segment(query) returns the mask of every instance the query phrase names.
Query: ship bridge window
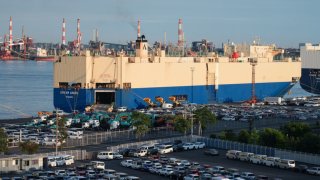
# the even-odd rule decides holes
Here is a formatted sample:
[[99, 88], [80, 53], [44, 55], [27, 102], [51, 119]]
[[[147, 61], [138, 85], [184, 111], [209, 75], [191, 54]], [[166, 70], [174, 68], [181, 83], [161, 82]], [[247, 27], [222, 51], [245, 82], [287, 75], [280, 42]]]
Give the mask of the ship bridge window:
[[115, 89], [115, 83], [96, 83], [96, 88], [102, 88]]
[[123, 83], [123, 89], [131, 89], [131, 83]]
[[81, 83], [74, 83], [70, 84], [67, 82], [59, 82], [59, 87], [62, 88], [66, 89], [67, 88], [81, 88]]
[[59, 82], [59, 88], [68, 88], [68, 86], [69, 86], [67, 82]]

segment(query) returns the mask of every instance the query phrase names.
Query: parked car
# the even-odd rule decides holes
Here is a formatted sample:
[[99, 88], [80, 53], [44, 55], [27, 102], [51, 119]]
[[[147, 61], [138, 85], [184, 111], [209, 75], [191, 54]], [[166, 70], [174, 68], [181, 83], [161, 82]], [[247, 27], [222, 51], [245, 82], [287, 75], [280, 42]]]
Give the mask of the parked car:
[[147, 150], [139, 150], [132, 155], [135, 157], [142, 157], [147, 155]]
[[197, 174], [191, 174], [184, 176], [183, 180], [199, 180], [199, 175]]
[[183, 147], [184, 150], [188, 150], [195, 149], [195, 145], [192, 143], [184, 143], [182, 147]]
[[206, 147], [204, 146], [206, 146], [204, 142], [197, 142], [193, 143], [196, 149], [202, 149]]
[[101, 151], [103, 152], [99, 152], [97, 156], [98, 159], [105, 159], [103, 160], [110, 159], [123, 159], [123, 155], [120, 154], [116, 152], [110, 151]]
[[255, 175], [253, 173], [249, 172], [242, 172], [241, 175], [242, 178], [250, 180], [254, 180], [255, 179]]
[[133, 163], [133, 160], [129, 159], [121, 161], [121, 163], [120, 164], [125, 167], [131, 167]]
[[204, 151], [204, 154], [214, 156], [218, 156], [219, 154], [218, 150], [214, 149], [208, 149]]
[[266, 155], [262, 155], [256, 154], [250, 157], [250, 162], [254, 164], [262, 164], [263, 160], [264, 160], [268, 157]]
[[241, 151], [235, 150], [228, 150], [226, 154], [226, 157], [229, 159], [238, 159], [239, 157], [239, 155]]
[[279, 161], [281, 159], [278, 157], [268, 157], [262, 160], [262, 162], [263, 166], [264, 165], [273, 167], [276, 166], [276, 161]]
[[316, 175], [320, 175], [320, 167], [312, 167], [308, 169], [305, 171], [309, 174]]
[[239, 155], [239, 160], [242, 161], [249, 161], [252, 156], [254, 156], [254, 153], [246, 152], [240, 152]]
[[105, 163], [101, 161], [91, 161], [90, 163], [93, 167], [95, 169], [100, 169], [104, 170], [105, 168]]
[[160, 154], [164, 154], [173, 152], [173, 148], [172, 145], [161, 145], [158, 147], [158, 151]]
[[291, 168], [295, 168], [295, 162], [294, 160], [284, 159], [280, 159], [279, 161], [275, 161], [277, 162], [275, 163], [277, 167], [282, 168], [288, 169]]
[[118, 113], [119, 112], [123, 112], [127, 111], [127, 107], [124, 106], [122, 107], [117, 108]]

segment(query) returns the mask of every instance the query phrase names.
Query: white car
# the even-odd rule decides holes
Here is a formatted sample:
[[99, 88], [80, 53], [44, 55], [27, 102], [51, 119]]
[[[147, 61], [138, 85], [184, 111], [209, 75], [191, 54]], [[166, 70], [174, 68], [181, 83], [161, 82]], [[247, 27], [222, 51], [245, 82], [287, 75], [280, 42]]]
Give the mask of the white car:
[[105, 163], [101, 161], [91, 161], [91, 163], [90, 163], [93, 167], [95, 169], [99, 169], [104, 170], [105, 168]]
[[105, 159], [103, 160], [108, 159], [123, 159], [123, 155], [120, 154], [116, 152], [108, 151], [101, 151], [103, 152], [99, 152], [97, 156], [98, 159]]
[[310, 168], [306, 170], [307, 172], [307, 173], [315, 175], [320, 175], [320, 167], [314, 167]]
[[149, 167], [149, 172], [155, 174], [159, 174], [159, 171], [163, 168], [161, 167], [151, 167], [150, 169]]
[[133, 154], [133, 156], [138, 157], [142, 157], [147, 155], [147, 150], [139, 150]]
[[253, 173], [249, 172], [243, 172], [242, 174], [241, 172], [241, 177], [245, 179], [254, 180], [255, 179], [255, 175]]
[[206, 146], [204, 142], [195, 142], [194, 144], [196, 149], [202, 149], [206, 147], [204, 146]]
[[271, 166], [271, 167], [275, 166], [277, 161], [278, 161], [279, 163], [280, 159], [279, 157], [267, 157], [267, 158], [262, 160], [262, 164], [267, 166]]
[[134, 160], [129, 159], [127, 160], [120, 161], [122, 162], [120, 164], [125, 167], [132, 167], [133, 161]]
[[187, 160], [181, 160], [180, 163], [181, 163], [180, 166], [186, 167], [190, 167], [191, 165], [191, 163]]
[[122, 107], [117, 108], [117, 111], [120, 112], [126, 112], [127, 111], [127, 107], [124, 106]]
[[184, 143], [182, 147], [183, 147], [184, 150], [188, 150], [195, 149], [195, 145], [192, 143]]
[[228, 150], [226, 154], [226, 157], [229, 159], [238, 159], [241, 152], [242, 151], [234, 150]]
[[169, 176], [172, 174], [174, 173], [172, 172], [174, 172], [172, 168], [169, 168], [168, 167], [160, 169], [159, 173], [160, 175]]
[[266, 155], [262, 155], [256, 154], [250, 157], [250, 162], [254, 164], [262, 164], [263, 160], [264, 160], [268, 157]]
[[184, 178], [182, 179], [187, 180], [199, 180], [199, 175], [195, 174], [191, 174], [184, 176]]

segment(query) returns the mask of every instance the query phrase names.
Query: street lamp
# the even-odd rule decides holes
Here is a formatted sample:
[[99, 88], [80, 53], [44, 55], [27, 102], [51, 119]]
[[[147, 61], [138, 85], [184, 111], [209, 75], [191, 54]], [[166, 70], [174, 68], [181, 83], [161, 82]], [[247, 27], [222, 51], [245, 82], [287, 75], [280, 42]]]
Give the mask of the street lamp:
[[191, 136], [192, 138], [194, 133], [192, 132], [194, 131], [193, 124], [194, 119], [193, 115], [194, 117], [193, 111], [197, 110], [195, 109], [197, 108], [193, 105], [192, 104], [190, 108], [189, 108], [191, 119]]
[[191, 72], [191, 87], [192, 85], [191, 90], [191, 100], [192, 104], [194, 102], [193, 99], [194, 101], [193, 97], [193, 93], [194, 95], [193, 90], [193, 76], [195, 68], [196, 67], [192, 67], [190, 68]]
[[56, 109], [56, 138], [55, 151], [56, 157], [58, 154], [58, 120], [59, 118], [58, 113], [58, 109]]

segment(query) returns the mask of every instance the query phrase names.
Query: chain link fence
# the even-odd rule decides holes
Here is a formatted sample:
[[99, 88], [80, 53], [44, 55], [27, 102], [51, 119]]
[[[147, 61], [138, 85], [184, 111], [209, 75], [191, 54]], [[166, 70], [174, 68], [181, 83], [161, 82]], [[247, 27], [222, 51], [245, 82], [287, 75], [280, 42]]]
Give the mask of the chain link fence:
[[[69, 148], [72, 147], [85, 146], [90, 145], [105, 144], [120, 143], [139, 139], [137, 138], [134, 130], [123, 130], [121, 131], [114, 131], [98, 132], [87, 134], [86, 134], [80, 139], [72, 139], [68, 138], [64, 146]], [[174, 131], [170, 128], [164, 127], [160, 127], [162, 128], [154, 128], [142, 136], [140, 138], [141, 141], [151, 139], [156, 139], [170, 137], [181, 136], [182, 134], [178, 132]]]

